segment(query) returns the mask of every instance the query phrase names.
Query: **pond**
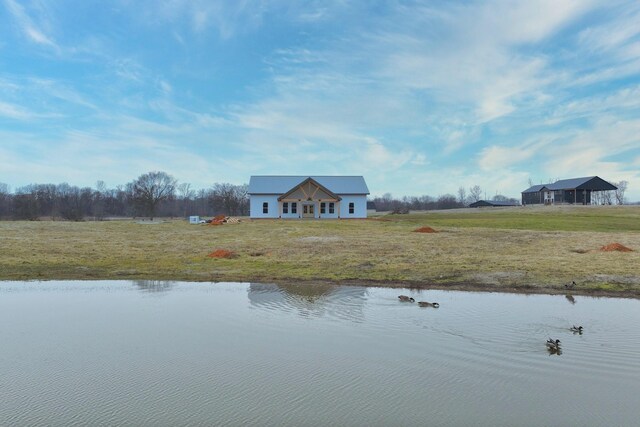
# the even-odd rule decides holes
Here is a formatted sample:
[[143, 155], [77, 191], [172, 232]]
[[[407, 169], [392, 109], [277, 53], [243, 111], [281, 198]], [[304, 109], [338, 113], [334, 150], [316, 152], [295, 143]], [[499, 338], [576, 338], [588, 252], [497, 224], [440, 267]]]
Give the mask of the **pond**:
[[[222, 283], [130, 282], [108, 281], [80, 282], [0, 282], [0, 425], [288, 425], [292, 426], [533, 425], [635, 425], [640, 417], [640, 300], [625, 299], [397, 289], [385, 288]], [[399, 293], [441, 304], [437, 309], [398, 301]], [[561, 339], [561, 352], [549, 353], [544, 342], [549, 338]], [[571, 325], [582, 325], [583, 334], [570, 332]]]

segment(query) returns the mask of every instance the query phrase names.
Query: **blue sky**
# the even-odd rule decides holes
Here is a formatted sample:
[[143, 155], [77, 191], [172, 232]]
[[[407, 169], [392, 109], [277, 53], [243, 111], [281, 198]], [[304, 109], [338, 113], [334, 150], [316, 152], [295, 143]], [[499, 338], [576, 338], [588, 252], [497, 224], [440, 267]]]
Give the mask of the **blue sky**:
[[547, 0], [419, 1], [323, 1], [77, 0], [0, 0], [0, 180], [14, 188], [31, 183], [66, 183], [94, 187], [99, 179], [111, 187], [128, 182], [147, 171], [162, 170], [199, 189], [217, 182], [246, 183], [252, 174], [364, 175], [373, 195], [440, 195], [479, 184], [489, 197], [497, 193], [515, 197], [527, 186], [564, 178], [597, 175], [610, 181], [628, 180], [628, 199], [640, 201], [640, 3], [636, 1]]

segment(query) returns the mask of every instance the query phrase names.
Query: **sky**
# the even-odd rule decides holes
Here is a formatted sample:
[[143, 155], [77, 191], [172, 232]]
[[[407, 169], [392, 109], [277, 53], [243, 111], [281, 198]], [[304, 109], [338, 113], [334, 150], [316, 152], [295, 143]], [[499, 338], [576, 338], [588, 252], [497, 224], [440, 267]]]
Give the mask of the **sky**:
[[523, 0], [439, 1], [255, 0], [0, 0], [0, 181], [14, 189], [33, 183], [63, 183], [94, 187], [99, 179], [112, 189], [150, 171], [163, 171], [199, 190], [218, 182], [247, 183], [251, 175], [363, 175], [373, 196], [391, 192], [394, 196], [441, 195], [479, 184], [488, 198], [496, 194], [518, 198], [528, 186], [562, 179], [597, 175], [611, 182], [628, 181], [627, 200], [640, 201], [640, 3], [636, 0]]

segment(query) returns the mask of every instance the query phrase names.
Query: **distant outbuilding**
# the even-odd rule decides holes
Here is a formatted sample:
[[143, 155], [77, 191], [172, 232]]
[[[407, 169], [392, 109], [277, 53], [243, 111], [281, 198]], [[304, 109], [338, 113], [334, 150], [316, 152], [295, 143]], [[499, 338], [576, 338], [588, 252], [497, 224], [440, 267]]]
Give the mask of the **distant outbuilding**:
[[592, 192], [617, 190], [617, 187], [597, 176], [589, 176], [591, 177], [574, 178], [556, 181], [555, 183], [549, 184], [535, 185], [527, 189], [522, 192], [522, 205], [539, 204], [544, 204], [548, 205], [557, 204], [591, 204], [591, 196]]
[[469, 206], [470, 208], [485, 207], [498, 207], [515, 206], [519, 205], [515, 202], [509, 201], [494, 201], [480, 200], [478, 201], [470, 204]]

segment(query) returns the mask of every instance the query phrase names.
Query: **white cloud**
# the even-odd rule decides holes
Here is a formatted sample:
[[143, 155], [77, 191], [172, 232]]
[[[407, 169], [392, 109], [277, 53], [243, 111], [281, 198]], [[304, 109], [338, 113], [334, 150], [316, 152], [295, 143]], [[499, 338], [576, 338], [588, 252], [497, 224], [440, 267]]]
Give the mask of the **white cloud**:
[[633, 50], [633, 46], [637, 45], [637, 39], [640, 34], [640, 27], [637, 22], [640, 22], [640, 5], [636, 4], [625, 4], [623, 9], [615, 8], [618, 13], [616, 19], [602, 22], [586, 28], [579, 32], [578, 40], [585, 50], [593, 52], [602, 53], [608, 56], [616, 56], [622, 59], [633, 59], [637, 57], [629, 55]]
[[8, 118], [22, 120], [27, 120], [33, 118], [34, 114], [28, 111], [21, 107], [16, 105], [3, 102], [0, 102], [0, 115]]
[[13, 16], [19, 28], [24, 35], [33, 42], [53, 48], [55, 51], [59, 51], [58, 45], [37, 26], [26, 12], [23, 6], [13, 0], [3, 0], [6, 6]]
[[491, 146], [482, 148], [478, 162], [482, 170], [488, 172], [506, 168], [518, 163], [531, 159], [534, 154], [534, 150], [529, 147], [515, 146], [517, 147], [510, 147]]

